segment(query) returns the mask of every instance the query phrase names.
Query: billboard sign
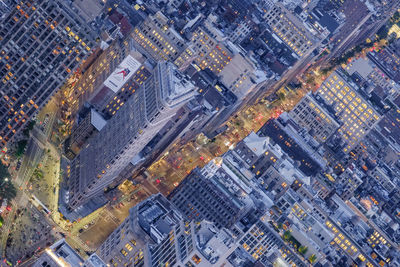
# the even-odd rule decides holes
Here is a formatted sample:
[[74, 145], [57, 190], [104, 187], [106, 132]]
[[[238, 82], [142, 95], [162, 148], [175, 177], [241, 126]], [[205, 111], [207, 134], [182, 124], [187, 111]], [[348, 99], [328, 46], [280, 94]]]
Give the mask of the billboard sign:
[[133, 75], [139, 68], [141, 64], [135, 59], [130, 55], [128, 55], [107, 79], [104, 83], [104, 85], [111, 89], [114, 93], [118, 92], [121, 88]]

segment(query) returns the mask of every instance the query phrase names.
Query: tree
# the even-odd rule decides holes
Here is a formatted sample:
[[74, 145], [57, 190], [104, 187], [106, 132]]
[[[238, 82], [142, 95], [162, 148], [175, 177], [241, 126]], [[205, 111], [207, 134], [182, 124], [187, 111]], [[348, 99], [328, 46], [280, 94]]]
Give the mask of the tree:
[[283, 239], [287, 241], [291, 238], [291, 234], [290, 231], [285, 231], [283, 235]]
[[334, 68], [331, 66], [327, 67], [326, 67], [322, 69], [321, 70], [321, 74], [324, 75], [326, 75]]
[[308, 247], [306, 246], [300, 246], [298, 249], [299, 253], [303, 255], [306, 254], [306, 253], [308, 249]]
[[306, 80], [306, 83], [309, 84], [314, 84], [315, 80], [316, 79], [312, 76], [308, 76]]
[[17, 143], [17, 147], [15, 152], [15, 156], [18, 158], [20, 158], [23, 154], [25, 150], [27, 144], [27, 140], [22, 140]]
[[314, 254], [313, 254], [308, 258], [310, 259], [308, 259], [311, 264], [313, 264], [314, 263], [316, 259], [316, 255]]
[[43, 171], [37, 168], [36, 168], [33, 173], [33, 174], [38, 180], [42, 178], [43, 178]]
[[9, 178], [10, 176], [10, 174], [9, 174], [7, 166], [3, 165], [0, 161], [0, 184], [5, 178]]
[[14, 186], [11, 181], [7, 166], [4, 165], [0, 163], [0, 199], [9, 199], [7, 200], [13, 199], [16, 195], [16, 190]]
[[23, 131], [23, 134], [28, 137], [29, 137], [29, 132], [35, 127], [33, 126], [37, 123], [34, 121], [30, 121], [26, 127]]

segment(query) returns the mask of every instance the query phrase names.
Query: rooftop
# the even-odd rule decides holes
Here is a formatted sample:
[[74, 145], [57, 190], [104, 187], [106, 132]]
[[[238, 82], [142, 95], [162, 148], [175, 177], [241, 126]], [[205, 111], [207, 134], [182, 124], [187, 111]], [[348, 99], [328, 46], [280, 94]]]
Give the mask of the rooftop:
[[67, 242], [63, 239], [61, 239], [45, 250], [43, 254], [39, 258], [33, 265], [33, 267], [52, 266], [58, 266], [62, 267], [67, 266], [80, 266], [83, 264], [83, 260]]

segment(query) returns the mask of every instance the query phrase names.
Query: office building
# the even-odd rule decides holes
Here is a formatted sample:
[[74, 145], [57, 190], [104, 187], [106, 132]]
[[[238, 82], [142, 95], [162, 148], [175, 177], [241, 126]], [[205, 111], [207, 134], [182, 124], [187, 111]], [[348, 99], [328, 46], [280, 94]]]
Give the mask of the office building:
[[193, 233], [194, 229], [192, 223], [187, 222], [173, 205], [166, 199], [161, 194], [157, 194], [150, 197], [131, 208], [129, 216], [106, 240], [100, 247], [97, 254], [107, 263], [114, 267], [131, 266], [176, 266], [182, 263], [188, 256], [193, 251], [194, 245]]
[[207, 68], [216, 74], [220, 73], [225, 66], [232, 60], [233, 55], [231, 51], [220, 41], [221, 37], [210, 31], [208, 27], [199, 27], [193, 34], [191, 40], [193, 44], [193, 49], [196, 56], [195, 59], [195, 63], [203, 70]]
[[[216, 158], [209, 163], [202, 169], [195, 169], [172, 191], [168, 197], [178, 208], [189, 220], [200, 221], [204, 219], [214, 223], [217, 228], [227, 227], [228, 229], [248, 208], [249, 203], [248, 194], [252, 191], [247, 185], [240, 181], [240, 179], [249, 179], [251, 173], [247, 171], [248, 178], [235, 169], [232, 156], [227, 154], [222, 158]], [[242, 176], [239, 179], [238, 175]]]
[[339, 127], [339, 124], [330, 112], [326, 108], [324, 104], [320, 102], [310, 93], [306, 94], [296, 106], [291, 110], [289, 114], [298, 125], [306, 129], [315, 140], [321, 143], [325, 142]]
[[263, 175], [268, 168], [272, 165], [277, 162], [277, 160], [283, 157], [283, 153], [280, 147], [276, 144], [272, 144], [270, 138], [266, 137], [260, 137], [252, 131], [249, 135], [237, 144], [232, 153], [241, 159], [247, 168], [258, 177]]
[[160, 10], [156, 14], [148, 16], [144, 22], [134, 28], [132, 35], [132, 37], [142, 52], [151, 58], [155, 61], [166, 60], [173, 62], [186, 50], [186, 45], [184, 40], [168, 23], [168, 19]]
[[279, 145], [284, 152], [292, 159], [300, 163], [299, 169], [307, 176], [315, 175], [321, 168], [324, 163], [320, 156], [316, 154], [314, 149], [308, 145], [300, 135], [291, 126], [290, 120], [287, 122], [279, 121], [275, 119], [270, 119], [265, 123], [257, 133], [261, 138], [266, 136], [270, 137], [272, 141]]
[[72, 266], [95, 267], [104, 267], [108, 266], [94, 253], [86, 260], [82, 259], [82, 257], [64, 240], [66, 239], [61, 239], [49, 247], [42, 251], [38, 259], [33, 263], [32, 267], [59, 267]]
[[[359, 58], [351, 61], [345, 68], [346, 71], [357, 83], [366, 86], [362, 89], [368, 94], [373, 94], [375, 97], [383, 99], [389, 96], [396, 97], [398, 93], [399, 86], [386, 74], [385, 70], [382, 66], [382, 64], [378, 65], [374, 61], [367, 58]], [[392, 67], [393, 70], [396, 70], [396, 66], [390, 65], [391, 61], [387, 61], [388, 65]], [[393, 63], [395, 63], [395, 57], [393, 57]], [[385, 58], [380, 60], [385, 61]]]
[[64, 123], [70, 128], [76, 121], [76, 116], [80, 110], [88, 100], [92, 98], [95, 93], [100, 89], [104, 82], [130, 52], [130, 48], [129, 39], [123, 41], [119, 40], [115, 40], [107, 47], [103, 49], [98, 48], [93, 54], [80, 68], [80, 71], [75, 73], [61, 89], [60, 93], [62, 106], [61, 107], [61, 117]]
[[88, 56], [94, 44], [92, 40], [91, 31], [80, 17], [76, 15], [64, 1], [25, 1], [14, 5], [0, 24], [0, 81], [0, 148], [4, 147], [10, 141], [50, 98], [78, 66]]
[[72, 133], [70, 137], [66, 142], [65, 147], [66, 151], [66, 155], [70, 158], [72, 158], [79, 153], [80, 150], [88, 140], [90, 138], [101, 130], [105, 126], [106, 122], [102, 116], [91, 107], [86, 107], [80, 112], [79, 116], [78, 123], [74, 129], [72, 129]]
[[153, 66], [146, 61], [143, 55], [131, 48], [132, 49], [121, 62], [107, 78], [101, 86], [97, 93], [89, 100], [90, 104], [107, 119], [111, 118], [128, 100], [136, 91], [152, 74]]
[[284, 261], [283, 264], [293, 266], [307, 266], [296, 254], [281, 238], [268, 224], [263, 217], [255, 223], [245, 234], [240, 240], [239, 244], [248, 255], [253, 258], [254, 261], [260, 261], [261, 263], [268, 264], [268, 256], [270, 252], [275, 251], [279, 251], [281, 257]]
[[195, 243], [193, 252], [189, 256], [185, 261], [185, 266], [196, 266], [200, 267], [217, 266], [231, 266], [227, 260], [227, 258], [233, 249], [237, 247], [232, 232], [224, 228], [219, 230], [211, 222], [203, 221], [197, 225], [194, 232], [194, 243]]
[[371, 59], [389, 78], [399, 84], [400, 80], [400, 57], [397, 50], [393, 45], [390, 45], [386, 47], [385, 48], [378, 51], [372, 51], [367, 55], [369, 59]]
[[68, 265], [71, 266], [78, 266], [82, 265], [84, 261], [78, 253], [63, 239], [61, 239], [43, 251], [39, 258], [33, 263], [32, 267], [55, 267]]
[[287, 45], [298, 57], [303, 57], [308, 54], [316, 47], [317, 41], [315, 37], [307, 30], [299, 19], [298, 19], [288, 10], [280, 3], [275, 3], [274, 7], [266, 12], [264, 16], [267, 23], [274, 33], [274, 35]]
[[362, 178], [364, 174], [353, 165], [355, 164], [351, 164], [343, 173], [342, 172], [336, 181], [336, 182], [340, 184], [339, 190], [337, 190], [343, 200], [348, 200], [353, 196], [354, 192], [363, 182]]
[[380, 119], [380, 116], [376, 110], [355, 90], [353, 86], [348, 83], [344, 75], [336, 71], [327, 78], [316, 92], [325, 102], [328, 105], [332, 106], [336, 117], [340, 118], [341, 125], [338, 130], [344, 140], [345, 145], [343, 149], [344, 152], [348, 152], [358, 144], [358, 143]]
[[100, 132], [95, 136], [72, 162], [70, 174], [68, 181], [70, 195], [69, 200], [69, 208], [74, 209], [84, 203], [92, 197], [102, 193], [104, 188], [108, 186], [127, 165], [135, 161], [137, 155], [179, 109], [193, 97], [196, 92], [194, 86], [170, 63], [161, 62], [157, 66], [151, 79], [147, 79], [136, 91], [115, 115], [111, 118]]
[[239, 98], [237, 99], [242, 99], [253, 89], [254, 89], [257, 83], [255, 74], [256, 68], [252, 62], [247, 58], [243, 56], [239, 53], [238, 53], [233, 56], [231, 61], [224, 67], [222, 69], [218, 76], [219, 76], [222, 83], [233, 93]]
[[251, 32], [254, 25], [254, 23], [250, 20], [246, 20], [241, 22], [240, 23], [230, 35], [230, 38], [231, 42], [236, 43], [241, 43]]

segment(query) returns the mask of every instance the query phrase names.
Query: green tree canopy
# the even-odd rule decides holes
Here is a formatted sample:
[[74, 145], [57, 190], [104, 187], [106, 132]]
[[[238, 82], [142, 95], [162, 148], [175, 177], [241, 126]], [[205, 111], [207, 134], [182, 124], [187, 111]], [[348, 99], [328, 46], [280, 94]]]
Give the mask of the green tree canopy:
[[306, 254], [306, 253], [308, 249], [308, 247], [306, 246], [300, 246], [298, 249], [299, 253], [303, 255]]
[[308, 260], [309, 260], [310, 263], [314, 263], [316, 259], [316, 255], [314, 254], [310, 256]]
[[291, 238], [291, 234], [290, 231], [285, 231], [283, 235], [283, 239], [285, 240], [289, 240]]
[[16, 195], [16, 189], [12, 183], [10, 177], [7, 166], [4, 165], [0, 163], [0, 199], [7, 199], [9, 200], [15, 197]]
[[27, 140], [22, 140], [18, 142], [17, 145], [15, 153], [15, 156], [19, 158], [20, 157], [22, 156], [25, 150], [25, 148], [27, 144]]
[[9, 178], [10, 176], [10, 174], [9, 174], [7, 166], [3, 165], [0, 161], [0, 184], [5, 178]]

